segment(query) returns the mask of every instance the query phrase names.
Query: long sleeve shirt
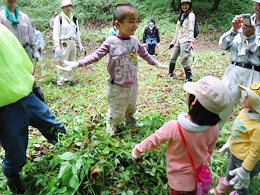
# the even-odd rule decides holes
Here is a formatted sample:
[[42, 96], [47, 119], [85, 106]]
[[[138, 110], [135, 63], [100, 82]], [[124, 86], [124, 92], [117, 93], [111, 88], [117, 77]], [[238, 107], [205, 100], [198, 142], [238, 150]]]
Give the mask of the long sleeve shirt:
[[[137, 155], [148, 152], [159, 147], [162, 143], [168, 142], [167, 153], [166, 151], [167, 169], [167, 173], [168, 183], [171, 188], [180, 191], [192, 191], [196, 189], [196, 175], [191, 165], [187, 151], [183, 143], [178, 129], [177, 120], [171, 120], [165, 124], [158, 130], [139, 144], [134, 147], [134, 150]], [[181, 113], [178, 117], [178, 122], [180, 123], [187, 145], [189, 151], [193, 159], [196, 168], [202, 164], [207, 164], [210, 160], [212, 153], [219, 135], [218, 125], [206, 127], [200, 131], [197, 130], [204, 126], [199, 126], [189, 120], [185, 117], [188, 114]]]
[[[80, 44], [81, 42], [79, 30], [78, 19], [75, 25], [73, 20], [69, 23], [66, 18], [63, 17], [61, 13], [62, 24], [60, 24], [60, 15], [56, 16], [54, 20], [53, 35], [54, 42], [54, 46], [56, 46], [60, 45], [60, 41], [63, 40], [67, 39], [72, 38], [76, 41], [77, 44]], [[78, 30], [76, 30], [77, 28]]]
[[35, 34], [36, 44], [36, 45], [41, 47], [41, 49], [44, 49], [45, 44], [41, 33], [40, 31], [35, 29], [34, 36]]
[[255, 25], [255, 35], [253, 35], [247, 38], [249, 48], [244, 56], [238, 56], [238, 45], [241, 41], [241, 37], [238, 33], [233, 31], [233, 28], [232, 28], [221, 36], [219, 42], [219, 48], [223, 50], [229, 50], [230, 48], [231, 53], [230, 57], [230, 61], [233, 62], [247, 63], [252, 64], [258, 66], [260, 65], [260, 23], [257, 24], [255, 23], [256, 19], [254, 14], [251, 20], [253, 25]]
[[243, 160], [242, 166], [248, 171], [252, 171], [255, 165], [260, 159], [260, 140], [259, 142], [260, 134], [260, 121], [255, 120], [250, 118], [246, 116], [248, 110], [244, 109], [242, 109], [236, 118], [233, 124], [230, 137], [229, 136], [230, 146], [230, 150], [232, 154], [238, 158], [238, 159]]
[[160, 42], [159, 31], [157, 27], [155, 25], [152, 29], [151, 31], [149, 27], [150, 26], [147, 26], [144, 31], [143, 38], [143, 43], [147, 42], [146, 41], [146, 39], [155, 40], [157, 41], [158, 44]]
[[155, 65], [156, 61], [152, 58], [144, 48], [141, 43], [136, 37], [132, 36], [128, 38], [124, 38], [117, 36], [109, 36], [105, 41], [95, 52], [83, 59], [79, 61], [79, 66], [85, 66], [94, 63], [98, 61], [103, 57], [108, 54], [108, 63], [107, 68], [109, 75], [106, 81], [120, 85], [125, 86], [133, 86], [137, 81], [137, 75], [138, 65], [137, 54], [138, 54], [151, 65]]
[[176, 29], [175, 34], [171, 43], [172, 44], [188, 42], [194, 42], [195, 38], [194, 37], [195, 17], [195, 14], [191, 12], [187, 18], [184, 21], [182, 25], [182, 27], [180, 21], [178, 20], [176, 27]]
[[19, 12], [18, 18], [19, 24], [14, 25], [7, 19], [4, 8], [3, 10], [0, 11], [0, 23], [6, 26], [17, 38], [21, 44], [22, 45], [26, 44], [28, 43], [35, 54], [36, 51], [37, 53], [37, 49], [35, 37], [33, 31], [29, 17], [24, 13], [20, 11]]

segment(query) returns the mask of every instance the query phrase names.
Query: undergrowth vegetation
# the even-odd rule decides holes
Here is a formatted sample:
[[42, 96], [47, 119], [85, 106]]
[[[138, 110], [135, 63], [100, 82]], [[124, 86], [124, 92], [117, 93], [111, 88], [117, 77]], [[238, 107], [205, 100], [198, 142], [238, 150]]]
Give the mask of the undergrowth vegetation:
[[[108, 75], [106, 68], [107, 64], [107, 56], [97, 63], [84, 68], [75, 69], [74, 79], [79, 84], [73, 87], [66, 85], [59, 90], [56, 86], [57, 76], [56, 61], [52, 58], [45, 57], [37, 64], [36, 77], [45, 95], [46, 103], [58, 120], [64, 123], [68, 133], [55, 145], [48, 143], [38, 130], [30, 128], [30, 133], [28, 149], [28, 161], [21, 173], [21, 178], [27, 190], [26, 195], [79, 194], [113, 195], [152, 194], [168, 194], [168, 187], [166, 173], [166, 152], [167, 144], [163, 144], [160, 148], [140, 156], [137, 166], [133, 164], [131, 158], [131, 152], [134, 145], [150, 135], [168, 121], [172, 119], [176, 119], [179, 113], [189, 111], [184, 102], [185, 94], [180, 83], [184, 81], [185, 74], [179, 60], [176, 64], [175, 79], [164, 79], [168, 71], [157, 69], [149, 65], [143, 60], [139, 58], [139, 91], [137, 103], [137, 111], [135, 115], [138, 121], [138, 128], [132, 129], [120, 125], [118, 134], [112, 137], [106, 134], [105, 128], [106, 124], [106, 113], [108, 108], [107, 99], [107, 83], [105, 79]], [[155, 1], [151, 0], [134, 1], [112, 0], [91, 0], [85, 1], [73, 0], [74, 13], [79, 19], [81, 26], [81, 36], [84, 46], [88, 45], [93, 50], [99, 46], [107, 36], [112, 18], [112, 12], [117, 3], [132, 3], [137, 7], [141, 21], [136, 35], [141, 41], [144, 28], [147, 24], [148, 19], [152, 17], [156, 19], [156, 24], [159, 28], [162, 38], [169, 39], [173, 36], [177, 19], [178, 1], [176, 1], [173, 13], [169, 15], [166, 14], [168, 0]], [[211, 14], [210, 10], [214, 1], [193, 0], [193, 7], [199, 22], [201, 34], [206, 34], [217, 28], [221, 31], [227, 31], [231, 26], [231, 20], [235, 14], [246, 13], [252, 13], [253, 1], [225, 0], [221, 1], [218, 11]], [[206, 75], [212, 75], [221, 79], [229, 60], [229, 52], [205, 51], [207, 52], [195, 52], [196, 61], [190, 61], [193, 74], [193, 80], [196, 81]], [[19, 9], [28, 14], [32, 22], [43, 32], [45, 41], [51, 38], [48, 28], [48, 22], [54, 9], [60, 12], [60, 0], [18, 0]], [[210, 165], [213, 175], [213, 187], [216, 186], [216, 178], [224, 176], [228, 161], [227, 157], [222, 157], [214, 151]], [[236, 117], [242, 105], [238, 103], [226, 125], [221, 132], [215, 151], [219, 149], [227, 140], [232, 124], [232, 120]], [[159, 49], [155, 58], [163, 64], [167, 65], [170, 58], [170, 52], [163, 52]], [[250, 185], [250, 195], [259, 195], [260, 183], [257, 177]], [[11, 194], [6, 189], [3, 174], [0, 169], [0, 194]], [[111, 3], [109, 11], [103, 12], [102, 8]], [[1, 159], [3, 159], [4, 150], [0, 147]], [[46, 46], [49, 51], [53, 46]], [[4, 0], [0, 0], [2, 6]]]

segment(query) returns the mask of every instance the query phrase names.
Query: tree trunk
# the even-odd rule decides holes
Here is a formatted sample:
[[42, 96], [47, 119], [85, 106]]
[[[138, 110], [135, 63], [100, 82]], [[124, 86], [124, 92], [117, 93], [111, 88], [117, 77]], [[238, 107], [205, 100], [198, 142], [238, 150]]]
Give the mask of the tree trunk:
[[220, 0], [215, 0], [215, 2], [211, 10], [214, 11], [216, 11], [220, 2]]
[[175, 0], [169, 0], [167, 8], [167, 12], [168, 14], [172, 12], [173, 8], [174, 8]]

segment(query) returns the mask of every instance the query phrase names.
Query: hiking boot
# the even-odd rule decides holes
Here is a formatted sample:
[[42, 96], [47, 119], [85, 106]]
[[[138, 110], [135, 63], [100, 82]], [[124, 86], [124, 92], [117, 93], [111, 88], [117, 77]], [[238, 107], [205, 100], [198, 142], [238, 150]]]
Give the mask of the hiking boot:
[[7, 183], [8, 189], [9, 190], [13, 193], [17, 195], [22, 194], [24, 194], [25, 191], [22, 189], [22, 185], [20, 180], [19, 177], [19, 172], [18, 174], [14, 176], [8, 177], [5, 175], [6, 176], [5, 181], [6, 185]]

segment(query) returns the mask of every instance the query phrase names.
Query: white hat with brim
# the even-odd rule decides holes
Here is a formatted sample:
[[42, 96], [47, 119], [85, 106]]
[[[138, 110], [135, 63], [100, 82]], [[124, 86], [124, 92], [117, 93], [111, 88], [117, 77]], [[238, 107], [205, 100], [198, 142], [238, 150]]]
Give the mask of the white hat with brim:
[[[256, 112], [260, 113], [260, 97], [253, 89], [239, 85], [238, 87], [243, 90], [247, 92], [250, 102], [251, 105]], [[258, 90], [260, 90], [259, 88]]]
[[184, 90], [189, 93], [194, 95], [198, 100], [199, 102], [204, 108], [213, 113], [218, 114], [224, 110], [228, 107], [231, 101], [231, 95], [230, 91], [226, 85], [221, 81], [217, 78], [212, 76], [205, 76], [201, 78], [201, 79], [194, 83], [195, 82], [186, 82], [183, 87]]
[[71, 0], [62, 0], [62, 3], [61, 8], [65, 6], [72, 5], [73, 6], [71, 2]]

